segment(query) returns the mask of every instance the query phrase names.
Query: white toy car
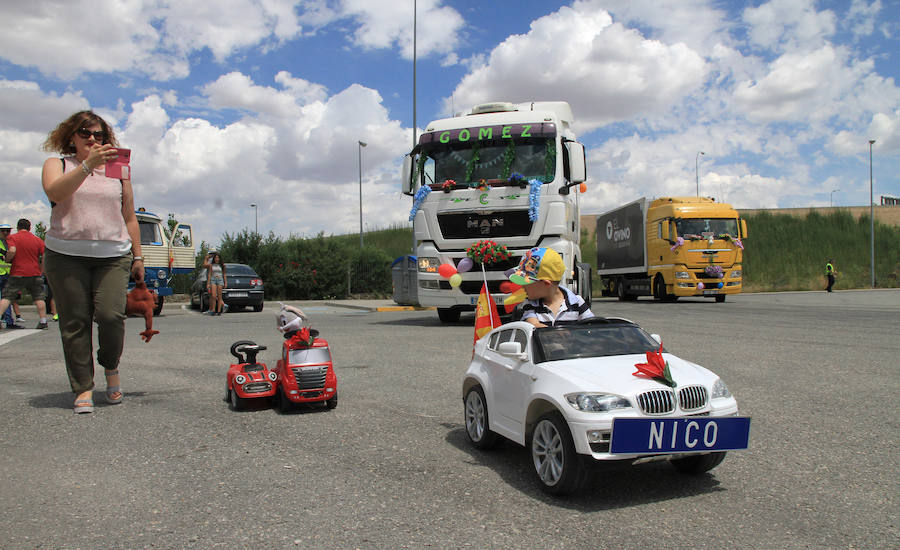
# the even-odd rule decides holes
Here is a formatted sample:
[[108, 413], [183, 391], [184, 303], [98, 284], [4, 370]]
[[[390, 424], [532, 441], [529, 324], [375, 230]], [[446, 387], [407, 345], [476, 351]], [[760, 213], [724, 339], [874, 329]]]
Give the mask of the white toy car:
[[513, 322], [497, 327], [476, 343], [473, 359], [464, 378], [463, 395], [466, 432], [473, 445], [485, 449], [495, 445], [500, 435], [528, 448], [543, 489], [556, 495], [577, 491], [585, 481], [588, 467], [602, 461], [628, 461], [636, 463], [667, 459], [681, 472], [697, 474], [710, 470], [723, 461], [727, 450], [746, 449], [749, 436], [749, 417], [738, 417], [737, 402], [723, 382], [711, 371], [663, 351], [660, 338], [623, 319], [597, 317], [566, 326], [539, 328], [525, 322]]

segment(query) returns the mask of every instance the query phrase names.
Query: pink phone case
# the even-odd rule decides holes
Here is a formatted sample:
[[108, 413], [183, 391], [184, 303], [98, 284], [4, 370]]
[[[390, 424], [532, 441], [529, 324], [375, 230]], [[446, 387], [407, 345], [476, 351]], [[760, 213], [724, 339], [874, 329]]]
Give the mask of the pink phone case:
[[105, 168], [105, 176], [116, 179], [130, 179], [130, 149], [116, 148], [118, 155], [116, 158], [106, 163]]

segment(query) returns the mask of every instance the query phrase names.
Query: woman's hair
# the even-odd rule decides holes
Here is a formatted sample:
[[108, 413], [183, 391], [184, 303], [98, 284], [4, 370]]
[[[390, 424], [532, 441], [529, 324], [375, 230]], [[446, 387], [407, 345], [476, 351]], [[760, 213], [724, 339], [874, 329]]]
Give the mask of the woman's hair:
[[74, 113], [56, 127], [48, 136], [43, 145], [43, 150], [55, 152], [62, 154], [72, 154], [76, 152], [72, 139], [76, 131], [84, 127], [99, 124], [105, 136], [102, 144], [110, 144], [117, 147], [119, 145], [112, 128], [103, 118], [91, 111], [86, 110]]

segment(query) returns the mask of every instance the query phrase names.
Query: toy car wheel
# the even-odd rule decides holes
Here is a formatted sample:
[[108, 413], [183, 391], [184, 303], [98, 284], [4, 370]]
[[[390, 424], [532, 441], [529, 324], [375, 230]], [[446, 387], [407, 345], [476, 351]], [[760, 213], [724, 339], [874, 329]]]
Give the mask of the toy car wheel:
[[245, 400], [238, 395], [237, 391], [232, 390], [230, 393], [231, 408], [236, 411], [241, 410], [244, 406]]
[[230, 402], [231, 400], [231, 389], [226, 386], [226, 390], [224, 398], [225, 403], [226, 402]]
[[291, 411], [293, 407], [292, 403], [288, 399], [284, 394], [282, 389], [280, 387], [276, 392], [273, 397], [274, 403], [275, 408], [281, 413], [287, 413]]
[[530, 449], [533, 463], [543, 490], [551, 494], [560, 495], [572, 493], [581, 488], [587, 477], [587, 472], [576, 452], [568, 426], [561, 415], [556, 411], [546, 414], [539, 419], [531, 435]]
[[325, 404], [328, 409], [335, 409], [338, 403], [338, 396], [336, 392], [331, 398], [325, 401]]
[[727, 452], [715, 452], [713, 453], [696, 455], [684, 458], [672, 460], [671, 463], [679, 472], [690, 475], [698, 475], [706, 472], [718, 466], [725, 458]]
[[464, 414], [466, 430], [467, 435], [471, 443], [478, 448], [485, 449], [493, 448], [498, 443], [498, 435], [489, 430], [489, 419], [487, 406], [483, 391], [479, 385], [475, 385], [468, 391], [464, 400]]

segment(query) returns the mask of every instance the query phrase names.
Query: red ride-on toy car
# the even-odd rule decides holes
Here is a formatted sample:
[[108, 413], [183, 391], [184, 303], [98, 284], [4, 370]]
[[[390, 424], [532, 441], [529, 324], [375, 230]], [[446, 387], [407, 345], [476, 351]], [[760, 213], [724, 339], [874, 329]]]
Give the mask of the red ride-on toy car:
[[269, 370], [265, 364], [256, 362], [258, 352], [268, 348], [246, 339], [233, 343], [230, 349], [230, 353], [238, 359], [239, 363], [230, 365], [227, 375], [225, 400], [229, 402], [233, 410], [241, 410], [246, 404], [246, 400], [260, 398], [271, 398], [277, 391], [277, 377], [275, 372]]
[[287, 412], [296, 404], [323, 402], [328, 409], [336, 408], [338, 400], [337, 382], [327, 341], [318, 337], [318, 331], [314, 329], [305, 328], [286, 334], [281, 356], [275, 369], [277, 385], [274, 401], [279, 411]]

